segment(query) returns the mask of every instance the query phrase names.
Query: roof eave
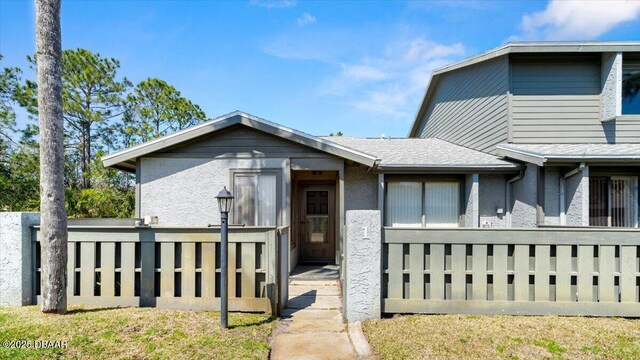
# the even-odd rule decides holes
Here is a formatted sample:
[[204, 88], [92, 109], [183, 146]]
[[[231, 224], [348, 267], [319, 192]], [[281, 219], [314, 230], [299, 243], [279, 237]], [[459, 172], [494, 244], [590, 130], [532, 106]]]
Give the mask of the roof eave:
[[275, 135], [290, 141], [371, 167], [375, 167], [377, 159], [376, 157], [327, 140], [312, 136], [299, 131], [275, 124], [242, 112], [236, 111], [194, 127], [115, 153], [104, 156], [102, 160], [105, 167], [122, 168], [124, 163], [133, 161], [142, 156], [171, 147], [198, 137], [239, 124], [242, 124], [260, 131]]

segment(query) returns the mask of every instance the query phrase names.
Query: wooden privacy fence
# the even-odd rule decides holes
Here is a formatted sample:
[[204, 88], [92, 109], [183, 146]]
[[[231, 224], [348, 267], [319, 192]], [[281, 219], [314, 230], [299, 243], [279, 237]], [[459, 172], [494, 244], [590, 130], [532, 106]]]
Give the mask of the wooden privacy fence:
[[384, 228], [383, 253], [383, 313], [436, 313], [562, 315], [640, 316], [639, 291], [639, 279], [640, 231], [628, 229], [547, 228], [533, 229], [426, 229]]
[[[211, 309], [219, 310], [220, 304], [220, 228], [178, 228], [115, 226], [70, 226], [68, 242], [68, 304], [116, 306], [154, 306], [168, 308]], [[277, 305], [277, 253], [280, 231], [273, 227], [229, 228], [229, 309], [233, 311], [245, 311], [274, 312]], [[40, 288], [40, 231], [36, 226], [32, 233], [34, 261], [34, 291], [39, 302]]]

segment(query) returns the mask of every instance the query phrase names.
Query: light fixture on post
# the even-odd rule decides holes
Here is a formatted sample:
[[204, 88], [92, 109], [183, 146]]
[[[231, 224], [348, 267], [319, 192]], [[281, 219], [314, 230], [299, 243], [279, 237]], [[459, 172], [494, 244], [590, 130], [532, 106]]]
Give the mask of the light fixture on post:
[[216, 197], [218, 204], [220, 213], [221, 221], [221, 272], [221, 324], [223, 328], [228, 328], [228, 215], [231, 210], [234, 197], [224, 186], [223, 188]]

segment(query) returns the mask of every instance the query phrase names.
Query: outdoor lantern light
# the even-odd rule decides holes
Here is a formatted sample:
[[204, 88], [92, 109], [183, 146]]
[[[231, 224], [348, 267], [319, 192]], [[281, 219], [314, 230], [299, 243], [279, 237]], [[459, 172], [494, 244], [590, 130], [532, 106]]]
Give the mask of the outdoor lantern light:
[[223, 188], [216, 197], [217, 198], [221, 217], [221, 227], [220, 231], [221, 239], [221, 317], [221, 325], [224, 329], [228, 327], [228, 214], [231, 210], [233, 199], [233, 195], [224, 186]]
[[232, 193], [227, 190], [226, 187], [222, 187], [224, 188], [217, 194], [216, 199], [217, 199], [220, 213], [226, 213], [228, 214], [231, 210], [234, 197], [233, 197]]

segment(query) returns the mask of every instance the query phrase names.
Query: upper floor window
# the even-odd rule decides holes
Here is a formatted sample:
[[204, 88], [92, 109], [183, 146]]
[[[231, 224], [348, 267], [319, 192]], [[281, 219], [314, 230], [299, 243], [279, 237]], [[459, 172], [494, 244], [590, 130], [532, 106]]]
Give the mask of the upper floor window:
[[622, 114], [640, 114], [640, 58], [635, 58], [627, 59], [623, 58], [623, 63], [622, 67], [623, 71], [622, 76]]
[[276, 226], [277, 212], [276, 194], [277, 192], [277, 178], [276, 174], [270, 173], [235, 173], [233, 177], [235, 202], [234, 209], [234, 222], [238, 224], [243, 224], [247, 226]]
[[458, 227], [460, 219], [460, 182], [456, 181], [388, 181], [385, 202], [386, 226], [405, 227]]

